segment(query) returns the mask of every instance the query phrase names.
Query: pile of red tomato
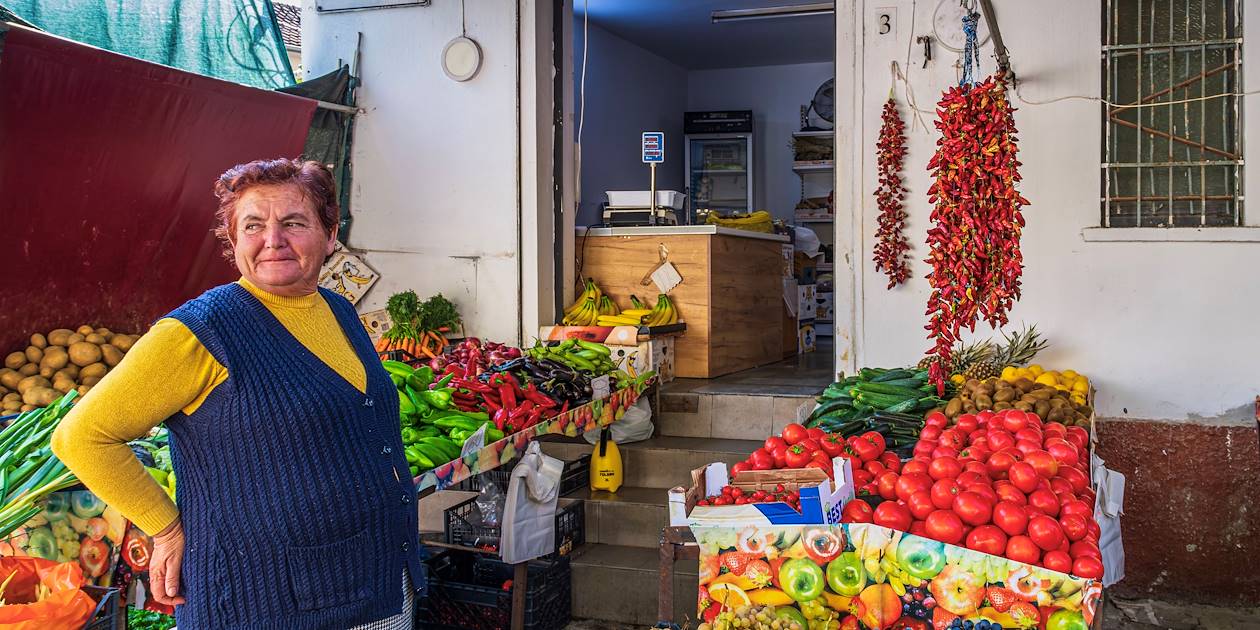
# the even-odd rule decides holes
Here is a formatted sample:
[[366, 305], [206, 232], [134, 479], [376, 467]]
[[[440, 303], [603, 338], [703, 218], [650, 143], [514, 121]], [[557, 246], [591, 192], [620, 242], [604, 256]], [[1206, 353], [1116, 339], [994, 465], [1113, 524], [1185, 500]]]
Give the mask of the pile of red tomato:
[[886, 452], [886, 440], [880, 433], [873, 431], [847, 438], [837, 433], [829, 434], [817, 428], [806, 428], [799, 424], [793, 423], [786, 426], [780, 435], [767, 438], [763, 446], [752, 453], [747, 460], [733, 465], [730, 472], [732, 479], [739, 473], [748, 470], [761, 470], [817, 468], [823, 471], [834, 481], [832, 460], [836, 457], [846, 457], [852, 460], [855, 472], [866, 462], [884, 462], [884, 466], [900, 466], [900, 461], [894, 453]]
[[767, 490], [746, 491], [741, 488], [728, 485], [723, 487], [719, 494], [702, 499], [697, 502], [697, 506], [741, 505], [759, 503], [784, 502], [800, 512], [800, 494], [798, 490], [789, 490], [782, 484], [777, 484], [774, 488]]
[[961, 415], [952, 427], [944, 413], [929, 414], [912, 459], [901, 466], [866, 467], [861, 471], [875, 480], [857, 487], [885, 500], [875, 508], [859, 498], [848, 503], [843, 510], [844, 522], [868, 522], [1084, 578], [1102, 578], [1103, 568], [1098, 544], [1099, 528], [1093, 517], [1095, 494], [1090, 487], [1088, 433], [1081, 427], [1066, 427], [1058, 422], [1045, 423], [1035, 414], [1014, 409]]

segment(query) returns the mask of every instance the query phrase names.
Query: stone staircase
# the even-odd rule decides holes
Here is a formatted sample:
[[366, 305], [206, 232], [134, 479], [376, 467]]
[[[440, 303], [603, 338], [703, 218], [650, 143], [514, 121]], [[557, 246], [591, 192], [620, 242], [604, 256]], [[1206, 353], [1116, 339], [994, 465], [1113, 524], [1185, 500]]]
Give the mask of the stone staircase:
[[[646, 628], [656, 624], [659, 583], [659, 546], [661, 529], [668, 524], [667, 492], [670, 487], [689, 484], [691, 471], [718, 460], [730, 464], [743, 460], [769, 436], [796, 419], [797, 409], [809, 396], [761, 396], [697, 393], [673, 390], [668, 385], [661, 394], [655, 421], [658, 435], [646, 441], [620, 445], [624, 472], [623, 487], [615, 494], [585, 488], [566, 497], [586, 500], [586, 544], [571, 556], [573, 572], [572, 617]], [[675, 564], [674, 584], [675, 600], [674, 621], [680, 625], [689, 619], [694, 629], [697, 566], [688, 560]], [[593, 450], [585, 441], [545, 441], [544, 452], [565, 459], [574, 459]]]

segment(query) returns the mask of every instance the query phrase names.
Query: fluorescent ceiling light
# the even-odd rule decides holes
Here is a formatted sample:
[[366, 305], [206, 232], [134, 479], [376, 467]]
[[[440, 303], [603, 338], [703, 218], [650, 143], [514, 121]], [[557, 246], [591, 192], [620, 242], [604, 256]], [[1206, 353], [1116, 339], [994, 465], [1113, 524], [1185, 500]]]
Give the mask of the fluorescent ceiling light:
[[737, 21], [769, 19], [834, 14], [834, 2], [815, 3], [746, 9], [716, 10], [711, 13], [711, 19], [713, 23]]

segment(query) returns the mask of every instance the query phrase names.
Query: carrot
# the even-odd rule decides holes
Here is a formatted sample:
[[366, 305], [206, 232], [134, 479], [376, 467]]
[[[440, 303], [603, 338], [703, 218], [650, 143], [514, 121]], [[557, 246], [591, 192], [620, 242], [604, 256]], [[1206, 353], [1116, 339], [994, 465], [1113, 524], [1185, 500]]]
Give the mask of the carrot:
[[382, 337], [375, 343], [375, 348], [378, 353], [386, 351], [390, 342], [388, 338]]

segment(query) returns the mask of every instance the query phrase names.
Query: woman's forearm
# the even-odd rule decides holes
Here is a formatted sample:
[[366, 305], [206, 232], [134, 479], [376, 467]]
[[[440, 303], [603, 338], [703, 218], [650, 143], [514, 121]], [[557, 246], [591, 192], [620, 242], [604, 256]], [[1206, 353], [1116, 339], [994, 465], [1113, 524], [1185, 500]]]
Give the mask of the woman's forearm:
[[184, 325], [164, 320], [137, 342], [121, 363], [107, 374], [69, 413], [53, 435], [52, 446], [54, 452], [92, 492], [145, 532], [153, 535], [172, 525], [178, 517], [178, 510], [165, 492], [144, 469], [127, 443], [148, 434], [152, 429], [193, 402], [203, 399], [208, 387], [217, 386], [222, 369]]

